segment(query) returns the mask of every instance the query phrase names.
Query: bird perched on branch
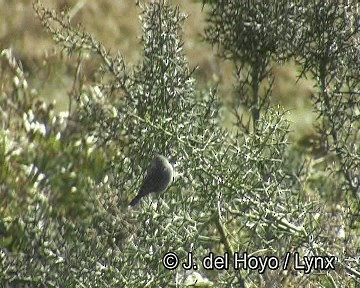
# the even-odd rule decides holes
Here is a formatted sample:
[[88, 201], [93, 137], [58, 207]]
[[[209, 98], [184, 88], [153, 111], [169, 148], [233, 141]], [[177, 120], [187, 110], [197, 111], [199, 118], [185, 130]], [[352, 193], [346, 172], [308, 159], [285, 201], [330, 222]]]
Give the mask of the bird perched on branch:
[[151, 193], [159, 193], [164, 192], [173, 181], [174, 171], [173, 166], [169, 162], [166, 157], [162, 156], [163, 155], [156, 154], [151, 163], [147, 171], [147, 173], [144, 179], [140, 189], [136, 197], [130, 202], [129, 206], [134, 206], [138, 203], [140, 199], [147, 195]]

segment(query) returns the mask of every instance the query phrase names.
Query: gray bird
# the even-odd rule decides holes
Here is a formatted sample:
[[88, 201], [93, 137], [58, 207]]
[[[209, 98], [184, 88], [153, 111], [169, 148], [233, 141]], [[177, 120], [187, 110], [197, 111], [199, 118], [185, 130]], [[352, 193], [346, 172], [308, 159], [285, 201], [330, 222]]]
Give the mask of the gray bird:
[[137, 204], [141, 198], [151, 193], [160, 193], [165, 191], [171, 183], [173, 181], [174, 171], [172, 166], [169, 162], [166, 157], [162, 156], [163, 155], [156, 154], [151, 163], [144, 180], [138, 193], [136, 197], [131, 201], [129, 205], [133, 206]]

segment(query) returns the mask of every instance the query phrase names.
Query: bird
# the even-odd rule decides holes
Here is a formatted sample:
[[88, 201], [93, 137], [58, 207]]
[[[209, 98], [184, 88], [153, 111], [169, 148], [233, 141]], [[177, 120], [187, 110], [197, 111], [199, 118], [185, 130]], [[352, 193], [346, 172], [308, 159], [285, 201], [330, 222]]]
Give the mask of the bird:
[[160, 154], [156, 154], [152, 160], [149, 167], [148, 166], [147, 172], [139, 191], [135, 198], [129, 203], [129, 206], [134, 207], [140, 200], [140, 199], [146, 196], [151, 193], [160, 193], [166, 191], [170, 184], [172, 183], [174, 175], [174, 168], [167, 159], [167, 158]]

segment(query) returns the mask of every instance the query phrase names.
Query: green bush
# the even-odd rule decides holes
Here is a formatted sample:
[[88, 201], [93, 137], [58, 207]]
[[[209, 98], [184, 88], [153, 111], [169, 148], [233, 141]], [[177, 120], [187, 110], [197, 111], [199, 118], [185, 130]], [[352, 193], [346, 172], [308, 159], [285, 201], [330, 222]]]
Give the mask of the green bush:
[[[207, 24], [203, 38], [217, 48], [220, 58], [232, 61], [235, 68], [234, 94], [230, 103], [224, 104], [214, 87], [198, 87], [193, 71], [189, 69], [183, 50], [182, 33], [185, 15], [161, 1], [141, 6], [142, 42], [143, 47], [142, 62], [133, 68], [119, 53], [116, 57], [81, 27], [73, 27], [66, 15], [44, 8], [39, 1], [34, 1], [34, 9], [43, 26], [63, 50], [77, 63], [67, 112], [57, 113], [55, 104], [40, 100], [41, 92], [29, 86], [23, 67], [9, 48], [2, 51], [1, 83], [0, 182], [0, 282], [3, 287], [337, 287], [358, 287], [360, 278], [359, 249], [360, 168], [359, 145], [360, 112], [359, 89], [359, 16], [356, 5], [322, 1], [308, 1], [297, 3], [262, 1], [204, 1]], [[287, 115], [292, 112], [273, 103], [274, 63], [283, 63], [294, 60], [299, 70], [299, 78], [310, 77], [316, 88], [312, 98], [317, 119], [314, 125], [317, 140], [313, 153], [307, 153], [302, 145], [294, 143]], [[149, 162], [156, 152], [178, 160], [177, 178], [165, 194], [145, 198], [133, 209], [128, 207], [129, 199], [135, 195]], [[325, 256], [328, 261], [336, 256], [335, 267], [314, 267], [309, 273], [295, 268], [295, 255], [299, 255], [302, 265], [305, 257]], [[229, 253], [229, 269], [205, 269], [200, 261], [211, 252], [222, 257]], [[271, 258], [267, 268], [238, 266], [232, 255], [244, 256], [245, 251], [252, 261]], [[102, 64], [86, 80], [81, 71], [81, 62], [89, 55]], [[170, 252], [175, 253], [179, 262], [174, 269], [165, 269], [164, 256]], [[188, 271], [180, 265], [188, 260], [190, 251], [198, 266]], [[235, 123], [229, 128], [223, 124], [223, 113], [233, 113]], [[278, 260], [279, 268], [269, 269]]]

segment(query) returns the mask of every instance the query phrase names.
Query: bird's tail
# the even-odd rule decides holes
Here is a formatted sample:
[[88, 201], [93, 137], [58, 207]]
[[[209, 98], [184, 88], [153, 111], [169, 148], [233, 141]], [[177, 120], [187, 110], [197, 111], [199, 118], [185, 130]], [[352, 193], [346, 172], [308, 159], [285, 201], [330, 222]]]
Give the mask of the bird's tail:
[[142, 196], [138, 194], [129, 204], [129, 206], [133, 206], [132, 207], [136, 205], [142, 197]]

